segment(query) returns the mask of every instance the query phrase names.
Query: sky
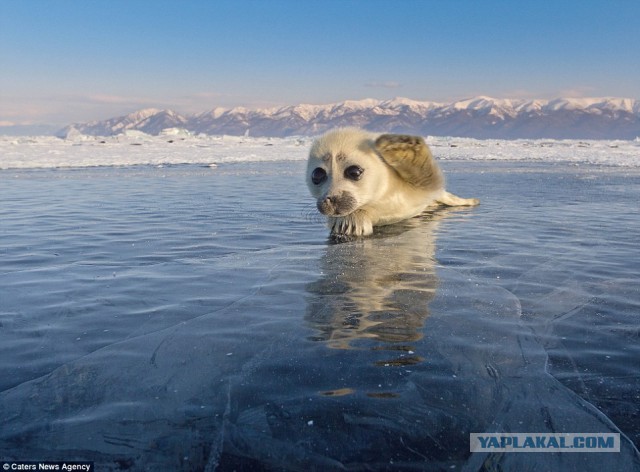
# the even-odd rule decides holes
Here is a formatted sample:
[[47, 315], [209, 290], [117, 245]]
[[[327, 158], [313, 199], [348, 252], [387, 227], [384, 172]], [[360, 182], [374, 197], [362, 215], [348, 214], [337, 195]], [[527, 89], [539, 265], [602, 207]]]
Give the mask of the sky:
[[60, 125], [108, 118], [148, 107], [169, 108], [182, 113], [199, 113], [218, 107], [268, 108], [302, 103], [323, 104], [351, 99], [407, 97], [416, 100], [448, 102], [480, 95], [502, 98], [612, 97], [640, 98], [640, 0], [623, 0], [201, 0], [0, 0], [0, 126], [41, 124]]

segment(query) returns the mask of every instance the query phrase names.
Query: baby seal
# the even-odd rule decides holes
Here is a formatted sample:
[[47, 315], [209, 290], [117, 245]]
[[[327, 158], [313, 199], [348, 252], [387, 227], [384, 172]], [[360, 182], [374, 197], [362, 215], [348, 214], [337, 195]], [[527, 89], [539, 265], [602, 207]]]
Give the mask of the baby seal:
[[443, 175], [424, 140], [417, 136], [390, 134], [376, 135], [356, 128], [341, 128], [329, 132], [315, 140], [311, 148], [307, 168], [307, 183], [311, 193], [317, 200], [317, 209], [327, 217], [332, 239], [346, 240], [359, 236], [371, 235], [375, 226], [389, 225], [416, 216], [428, 208], [441, 204], [449, 206], [473, 206], [480, 202], [476, 199], [464, 199], [445, 191]]

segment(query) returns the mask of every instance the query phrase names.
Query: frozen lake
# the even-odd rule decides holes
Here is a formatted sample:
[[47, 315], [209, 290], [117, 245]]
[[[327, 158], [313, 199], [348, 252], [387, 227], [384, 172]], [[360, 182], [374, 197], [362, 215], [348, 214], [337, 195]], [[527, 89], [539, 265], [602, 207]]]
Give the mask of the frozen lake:
[[[640, 348], [638, 332], [640, 260], [640, 173], [636, 142], [538, 142], [524, 143], [431, 139], [434, 152], [440, 158], [452, 193], [482, 199], [479, 208], [435, 212], [379, 231], [370, 239], [333, 245], [302, 180], [309, 141], [230, 138], [222, 145], [213, 138], [202, 155], [191, 154], [193, 139], [161, 144], [158, 138], [131, 137], [141, 144], [80, 141], [4, 139], [0, 149], [0, 331], [0, 450], [5, 460], [90, 460], [101, 470], [489, 470], [640, 470]], [[470, 432], [514, 432], [621, 433], [621, 453], [469, 453]]]

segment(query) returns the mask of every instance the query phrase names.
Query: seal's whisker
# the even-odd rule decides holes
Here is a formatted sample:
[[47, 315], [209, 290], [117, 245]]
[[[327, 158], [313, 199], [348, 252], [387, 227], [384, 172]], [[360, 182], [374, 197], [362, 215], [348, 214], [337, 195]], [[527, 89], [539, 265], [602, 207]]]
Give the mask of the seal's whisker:
[[324, 223], [326, 219], [323, 215], [321, 215], [314, 204], [310, 204], [305, 206], [301, 211], [301, 216], [305, 221], [315, 223]]

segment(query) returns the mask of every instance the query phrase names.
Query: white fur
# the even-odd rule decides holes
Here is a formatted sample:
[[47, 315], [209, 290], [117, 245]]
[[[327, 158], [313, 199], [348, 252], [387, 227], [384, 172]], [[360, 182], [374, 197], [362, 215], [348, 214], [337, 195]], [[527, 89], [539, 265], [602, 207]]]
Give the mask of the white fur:
[[[452, 206], [478, 204], [477, 199], [464, 199], [446, 192], [441, 172], [421, 138], [398, 135], [384, 135], [385, 138], [401, 140], [405, 139], [414, 140], [409, 144], [399, 143], [411, 152], [416, 148], [420, 151], [414, 159], [406, 159], [402, 153], [390, 148], [377, 146], [377, 135], [356, 128], [342, 128], [326, 133], [314, 142], [309, 155], [306, 178], [311, 194], [317, 199], [318, 209], [327, 216], [333, 238], [345, 238], [370, 235], [373, 231], [373, 227], [395, 223], [418, 215], [429, 207], [441, 204]], [[344, 171], [355, 166], [364, 171], [358, 181], [348, 177]], [[318, 184], [312, 182], [312, 175], [315, 169], [322, 169], [326, 174], [326, 179]], [[427, 179], [417, 173], [423, 172], [425, 167], [429, 173]]]

